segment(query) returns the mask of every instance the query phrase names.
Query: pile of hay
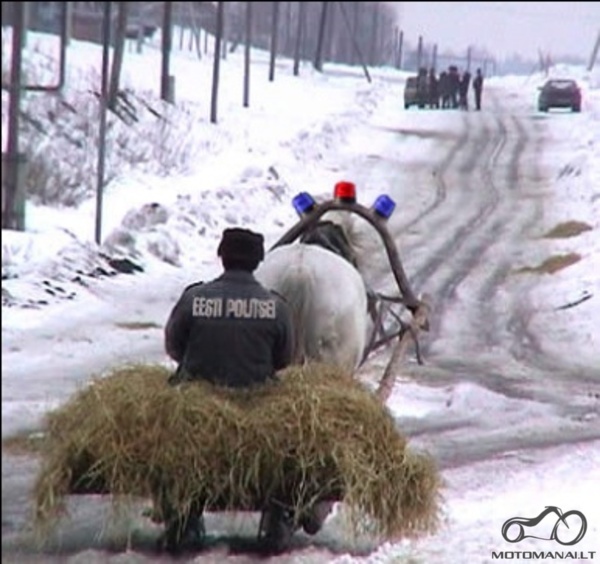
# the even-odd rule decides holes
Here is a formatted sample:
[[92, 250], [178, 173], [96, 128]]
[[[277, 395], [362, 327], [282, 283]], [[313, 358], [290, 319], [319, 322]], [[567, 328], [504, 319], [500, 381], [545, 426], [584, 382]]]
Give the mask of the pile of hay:
[[265, 499], [275, 498], [290, 503], [300, 512], [316, 499], [343, 500], [355, 532], [390, 539], [432, 532], [438, 524], [440, 479], [436, 466], [427, 454], [411, 452], [386, 408], [362, 384], [334, 367], [315, 364], [283, 370], [280, 380], [250, 391], [223, 389], [200, 381], [172, 387], [166, 384], [170, 372], [162, 366], [146, 365], [126, 366], [96, 380], [48, 417], [41, 469], [34, 486], [35, 521], [38, 531], [47, 530], [66, 512], [65, 497], [70, 494], [109, 493], [122, 502], [133, 497], [151, 498], [158, 509], [163, 502], [183, 510], [193, 501], [201, 501], [207, 510], [252, 511], [260, 509]]

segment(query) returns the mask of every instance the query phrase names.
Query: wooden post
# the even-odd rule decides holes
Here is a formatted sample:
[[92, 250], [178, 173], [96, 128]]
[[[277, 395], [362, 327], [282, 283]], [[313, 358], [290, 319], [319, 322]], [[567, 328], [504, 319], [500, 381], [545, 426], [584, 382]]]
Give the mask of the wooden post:
[[322, 3], [322, 9], [321, 13], [315, 58], [313, 66], [317, 71], [322, 72], [323, 68], [323, 55], [324, 39], [329, 3], [326, 1]]
[[403, 64], [403, 51], [404, 33], [402, 29], [400, 32], [399, 38], [398, 53], [398, 69], [402, 70]]
[[273, 81], [275, 74], [275, 61], [277, 53], [278, 43], [278, 32], [279, 14], [280, 2], [276, 1], [272, 3], [273, 5], [272, 17], [271, 40], [270, 53], [269, 76], [269, 81]]
[[168, 1], [164, 3], [164, 10], [162, 34], [162, 60], [161, 83], [161, 99], [168, 102], [173, 102], [173, 100], [169, 99], [170, 82], [170, 56], [172, 40], [172, 2]]
[[297, 23], [296, 38], [294, 56], [294, 67], [293, 72], [294, 76], [299, 76], [299, 70], [302, 46], [304, 41], [305, 28], [306, 24], [306, 2], [298, 2], [299, 6], [298, 21]]
[[24, 198], [20, 162], [23, 157], [19, 152], [19, 118], [22, 89], [22, 52], [24, 37], [25, 18], [24, 9], [24, 3], [17, 2], [13, 4], [12, 43], [12, 50], [9, 91], [9, 100], [7, 138], [7, 145], [6, 152], [3, 156], [2, 170], [3, 174], [2, 185], [2, 228], [24, 230], [24, 205], [20, 206], [20, 200], [24, 202]]
[[221, 54], [220, 52], [223, 29], [224, 11], [224, 2], [220, 1], [217, 4], [216, 36], [215, 34], [213, 61], [213, 78], [211, 96], [211, 115], [210, 119], [211, 123], [216, 124], [217, 120], [218, 93], [219, 83], [220, 59]]
[[356, 40], [355, 34], [352, 33], [351, 24], [343, 3], [340, 1], [339, 5], [341, 13], [351, 39], [352, 44], [354, 52], [360, 63], [362, 67], [368, 82], [371, 83], [371, 78], [367, 67], [365, 63], [361, 52]]
[[106, 138], [106, 119], [108, 103], [109, 58], [109, 52], [111, 40], [111, 1], [104, 2], [104, 16], [102, 30], [103, 47], [102, 56], [102, 69], [101, 82], [100, 105], [99, 145], [98, 152], [97, 173], [96, 196], [95, 233], [95, 240], [97, 244], [101, 244], [102, 230], [102, 214], [105, 160]]
[[600, 31], [599, 31], [590, 59], [587, 70], [588, 70], [588, 72], [593, 70], [595, 64], [597, 59], [598, 53], [600, 50]]
[[250, 77], [250, 68], [251, 70], [250, 61], [252, 33], [252, 2], [247, 2], [246, 5], [245, 34], [244, 65], [244, 82], [243, 105], [245, 107], [249, 107]]

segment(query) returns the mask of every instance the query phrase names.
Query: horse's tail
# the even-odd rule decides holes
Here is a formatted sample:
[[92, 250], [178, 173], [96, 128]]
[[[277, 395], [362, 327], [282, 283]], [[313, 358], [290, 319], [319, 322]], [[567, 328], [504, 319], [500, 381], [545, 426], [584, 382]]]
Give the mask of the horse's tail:
[[311, 296], [312, 292], [307, 280], [303, 277], [295, 277], [287, 274], [278, 283], [277, 292], [284, 296], [291, 310], [295, 337], [293, 358], [295, 364], [301, 364], [311, 359], [315, 359], [318, 354], [318, 332], [315, 322], [317, 317], [314, 311], [314, 300]]

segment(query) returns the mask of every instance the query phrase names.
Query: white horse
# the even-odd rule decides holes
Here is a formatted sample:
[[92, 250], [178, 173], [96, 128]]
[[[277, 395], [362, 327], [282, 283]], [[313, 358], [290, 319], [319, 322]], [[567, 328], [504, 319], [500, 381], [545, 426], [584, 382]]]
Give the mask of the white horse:
[[372, 327], [371, 318], [368, 311], [367, 288], [363, 277], [357, 268], [356, 245], [348, 236], [348, 230], [341, 226], [339, 222], [325, 221], [325, 228], [318, 236], [278, 247], [268, 252], [256, 272], [256, 278], [264, 285], [282, 295], [288, 302], [293, 312], [296, 336], [294, 363], [301, 363], [310, 360], [332, 363], [353, 372], [361, 365]]

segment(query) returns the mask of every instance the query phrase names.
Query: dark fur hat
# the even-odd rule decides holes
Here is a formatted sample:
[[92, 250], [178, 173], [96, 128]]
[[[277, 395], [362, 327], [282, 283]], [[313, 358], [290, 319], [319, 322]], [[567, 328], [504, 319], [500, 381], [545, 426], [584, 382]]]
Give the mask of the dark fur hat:
[[228, 228], [223, 231], [222, 238], [217, 251], [218, 256], [229, 261], [246, 261], [257, 264], [264, 259], [264, 236], [243, 228]]

